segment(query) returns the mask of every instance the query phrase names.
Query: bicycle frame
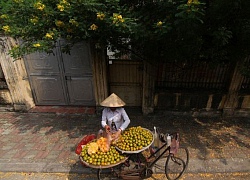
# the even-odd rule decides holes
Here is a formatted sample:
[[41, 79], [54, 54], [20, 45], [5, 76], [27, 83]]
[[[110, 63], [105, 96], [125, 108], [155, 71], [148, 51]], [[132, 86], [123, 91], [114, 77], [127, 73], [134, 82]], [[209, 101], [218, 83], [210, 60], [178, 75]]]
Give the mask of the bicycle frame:
[[[157, 157], [153, 162], [149, 163], [148, 168], [150, 168], [165, 154], [168, 150], [168, 155], [173, 154], [174, 156], [174, 153], [171, 153], [171, 145], [169, 145], [169, 147], [166, 141], [162, 140], [160, 141], [164, 143], [164, 144], [152, 154], [147, 158], [149, 159], [153, 157], [165, 147], [168, 146], [164, 151], [158, 156]], [[176, 133], [172, 133], [169, 135], [174, 137], [170, 139], [174, 139], [179, 142], [179, 134], [175, 132]]]
[[164, 143], [163, 145], [152, 154], [147, 158], [149, 159], [153, 157], [165, 147], [168, 146], [160, 155], [156, 157], [156, 159], [152, 162], [149, 163], [149, 165], [147, 165], [147, 168], [151, 168], [164, 154], [168, 151], [169, 156], [170, 154], [170, 145], [169, 147], [167, 143]]

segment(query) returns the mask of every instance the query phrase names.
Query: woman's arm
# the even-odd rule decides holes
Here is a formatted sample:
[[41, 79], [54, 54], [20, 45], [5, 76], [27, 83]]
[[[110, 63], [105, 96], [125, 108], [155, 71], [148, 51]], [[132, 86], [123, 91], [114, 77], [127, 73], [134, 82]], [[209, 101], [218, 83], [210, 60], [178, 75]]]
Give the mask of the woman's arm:
[[127, 128], [130, 123], [130, 120], [124, 108], [121, 108], [121, 114], [124, 120], [124, 122], [121, 126], [120, 128], [122, 132], [123, 131]]
[[107, 123], [107, 110], [105, 107], [102, 112], [102, 119], [101, 124], [104, 129], [105, 127], [106, 132], [109, 132], [110, 130], [110, 128]]

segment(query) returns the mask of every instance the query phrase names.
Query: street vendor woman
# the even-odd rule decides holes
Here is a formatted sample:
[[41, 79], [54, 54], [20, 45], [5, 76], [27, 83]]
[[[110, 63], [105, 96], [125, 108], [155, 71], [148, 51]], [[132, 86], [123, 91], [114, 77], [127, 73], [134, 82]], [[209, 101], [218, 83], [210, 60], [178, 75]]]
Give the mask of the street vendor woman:
[[114, 139], [117, 139], [123, 131], [127, 128], [130, 123], [130, 120], [124, 108], [122, 107], [126, 105], [125, 104], [124, 101], [119, 98], [116, 94], [112, 93], [109, 97], [107, 97], [104, 101], [100, 103], [100, 105], [105, 107], [102, 112], [102, 119], [101, 124], [104, 129], [105, 127], [106, 132], [109, 133], [111, 133], [110, 132], [114, 134]]

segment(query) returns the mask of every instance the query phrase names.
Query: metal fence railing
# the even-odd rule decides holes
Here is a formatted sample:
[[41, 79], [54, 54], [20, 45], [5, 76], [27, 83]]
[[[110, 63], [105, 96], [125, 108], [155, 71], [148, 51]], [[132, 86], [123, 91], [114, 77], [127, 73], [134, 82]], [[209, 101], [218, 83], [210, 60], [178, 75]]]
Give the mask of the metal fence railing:
[[229, 85], [231, 76], [233, 72], [232, 72], [230, 68], [230, 64], [219, 65], [215, 66], [211, 66], [208, 64], [203, 62], [190, 65], [171, 63], [159, 64], [157, 73], [156, 84], [156, 88], [160, 90], [166, 90], [164, 89], [171, 90], [211, 90], [222, 91], [227, 89]]

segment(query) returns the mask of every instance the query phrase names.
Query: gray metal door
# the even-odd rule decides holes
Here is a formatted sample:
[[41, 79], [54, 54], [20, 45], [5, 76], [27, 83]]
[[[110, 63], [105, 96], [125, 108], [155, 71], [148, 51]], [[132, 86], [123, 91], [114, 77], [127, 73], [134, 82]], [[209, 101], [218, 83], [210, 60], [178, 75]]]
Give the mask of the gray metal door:
[[91, 66], [91, 61], [88, 44], [84, 43], [80, 43], [73, 47], [70, 55], [62, 53], [60, 48], [60, 44], [55, 50], [55, 54], [37, 53], [32, 54], [27, 56], [26, 61], [26, 67], [35, 101], [36, 105], [84, 105], [91, 106], [95, 105], [95, 102], [93, 90], [93, 82], [92, 80], [93, 76]]

